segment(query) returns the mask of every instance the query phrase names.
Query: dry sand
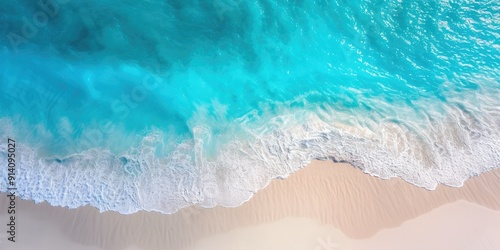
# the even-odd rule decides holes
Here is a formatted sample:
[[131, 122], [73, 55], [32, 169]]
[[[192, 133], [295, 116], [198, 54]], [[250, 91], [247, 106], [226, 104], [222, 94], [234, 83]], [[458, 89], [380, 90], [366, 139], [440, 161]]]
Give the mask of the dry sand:
[[460, 249], [467, 250], [500, 250], [500, 212], [492, 210], [464, 201], [447, 204], [414, 219], [404, 222], [400, 227], [381, 230], [371, 238], [359, 240], [349, 238], [339, 230], [331, 226], [321, 224], [314, 220], [306, 218], [288, 218], [272, 223], [237, 229], [200, 240], [196, 245], [184, 250], [275, 250], [279, 249], [294, 250], [399, 250], [456, 250]]
[[[322, 227], [328, 225], [349, 240], [364, 239], [372, 237], [382, 229], [398, 227], [404, 222], [415, 218], [443, 205], [463, 200], [480, 205], [468, 210], [468, 215], [454, 216], [450, 221], [473, 214], [484, 214], [493, 222], [497, 222], [498, 212], [487, 213], [482, 210], [490, 209], [500, 211], [500, 169], [482, 174], [469, 180], [460, 189], [442, 186], [433, 191], [416, 187], [399, 179], [383, 180], [365, 174], [349, 165], [316, 161], [284, 180], [273, 180], [268, 187], [259, 192], [248, 202], [237, 208], [225, 208], [201, 209], [193, 207], [184, 209], [173, 215], [164, 215], [157, 213], [141, 212], [131, 215], [123, 215], [112, 212], [100, 213], [92, 207], [86, 207], [75, 209], [52, 207], [45, 203], [35, 205], [28, 201], [18, 201], [18, 214], [17, 243], [5, 242], [5, 236], [0, 236], [4, 249], [107, 249], [128, 250], [183, 249], [210, 236], [222, 235], [239, 229], [285, 222], [283, 228], [292, 227], [286, 224], [287, 220], [310, 220]], [[0, 209], [0, 221], [7, 221], [6, 209]], [[5, 194], [1, 194], [0, 206], [7, 208]], [[296, 228], [306, 230], [312, 227], [302, 226], [298, 223]], [[451, 207], [445, 214], [461, 210]], [[449, 224], [450, 230], [458, 230], [456, 225]], [[261, 236], [270, 235], [263, 228]], [[492, 228], [496, 230], [500, 229], [500, 224], [496, 224]], [[291, 234], [283, 238], [298, 238]], [[287, 249], [276, 245], [276, 249]], [[428, 220], [427, 224], [436, 220]]]

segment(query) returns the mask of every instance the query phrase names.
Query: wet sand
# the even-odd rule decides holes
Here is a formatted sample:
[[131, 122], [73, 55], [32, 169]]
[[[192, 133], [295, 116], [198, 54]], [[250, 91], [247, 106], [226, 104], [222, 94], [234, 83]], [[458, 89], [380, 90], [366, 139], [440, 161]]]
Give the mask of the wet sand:
[[[470, 205], [476, 204], [469, 214], [484, 214], [481, 209], [500, 210], [500, 169], [484, 173], [465, 182], [464, 186], [459, 188], [440, 186], [433, 192], [417, 187], [398, 178], [384, 180], [370, 176], [347, 164], [335, 164], [331, 162], [314, 161], [310, 165], [295, 173], [285, 180], [274, 180], [265, 188], [259, 191], [251, 200], [236, 208], [227, 208], [219, 207], [208, 209], [193, 207], [184, 209], [172, 215], [166, 215], [153, 212], [141, 212], [130, 215], [123, 215], [113, 212], [100, 213], [94, 208], [88, 206], [76, 209], [53, 207], [45, 203], [35, 204], [30, 201], [17, 201], [18, 222], [16, 243], [6, 242], [5, 235], [0, 235], [1, 245], [6, 249], [84, 249], [128, 250], [186, 249], [205, 240], [236, 230], [242, 230], [290, 220], [306, 220], [310, 223], [317, 223], [319, 227], [331, 227], [350, 241], [365, 240], [375, 237], [385, 229], [398, 231], [402, 224], [432, 211], [445, 205], [450, 206], [461, 200]], [[6, 194], [0, 194], [0, 207], [7, 207]], [[0, 209], [0, 221], [7, 221], [6, 209]], [[498, 212], [491, 211], [491, 221], [495, 221]], [[451, 211], [463, 209], [461, 205]], [[261, 236], [265, 236], [267, 231], [263, 230]]]

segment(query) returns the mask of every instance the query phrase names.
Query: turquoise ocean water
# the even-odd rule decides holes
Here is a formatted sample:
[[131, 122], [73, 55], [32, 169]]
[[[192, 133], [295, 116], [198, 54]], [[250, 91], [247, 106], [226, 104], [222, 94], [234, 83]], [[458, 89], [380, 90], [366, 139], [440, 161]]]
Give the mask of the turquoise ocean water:
[[[185, 1], [163, 0], [90, 1], [68, 0], [21, 0], [2, 3], [0, 7], [0, 136], [0, 162], [7, 162], [7, 136], [17, 140], [17, 186], [20, 197], [71, 207], [89, 204], [100, 209], [131, 213], [141, 209], [170, 213], [190, 204], [236, 206], [248, 199], [273, 178], [286, 176], [303, 167], [313, 158], [348, 162], [368, 173], [384, 178], [399, 176], [416, 185], [432, 189], [439, 184], [459, 186], [469, 177], [500, 167], [500, 5], [499, 1], [431, 0], [427, 1], [363, 0], [358, 1], [266, 0], [253, 1], [231, 0]], [[7, 189], [7, 168], [1, 168], [0, 191]]]

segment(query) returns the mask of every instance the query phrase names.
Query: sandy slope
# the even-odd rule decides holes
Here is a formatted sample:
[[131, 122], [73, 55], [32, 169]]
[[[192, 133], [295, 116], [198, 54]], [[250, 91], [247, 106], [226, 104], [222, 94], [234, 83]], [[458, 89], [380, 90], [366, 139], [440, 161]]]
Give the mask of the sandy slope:
[[[429, 212], [433, 209], [458, 200], [465, 200], [500, 212], [500, 170], [492, 171], [468, 180], [462, 188], [439, 187], [434, 192], [413, 186], [399, 179], [383, 180], [365, 174], [349, 165], [315, 161], [309, 166], [292, 175], [287, 180], [275, 180], [267, 187], [259, 192], [248, 202], [237, 208], [227, 208], [201, 209], [193, 207], [185, 209], [173, 215], [143, 212], [131, 215], [123, 215], [113, 212], [99, 213], [95, 208], [87, 207], [72, 210], [59, 207], [52, 207], [45, 203], [35, 205], [28, 201], [18, 201], [18, 214], [19, 226], [17, 230], [19, 242], [13, 245], [3, 239], [1, 245], [6, 249], [25, 249], [22, 244], [36, 244], [37, 249], [92, 249], [83, 246], [95, 246], [105, 249], [181, 249], [207, 237], [236, 229], [276, 222], [286, 218], [307, 218], [340, 230], [341, 234], [351, 239], [370, 238], [382, 229], [400, 226], [404, 222]], [[0, 207], [6, 207], [5, 193], [0, 195]], [[0, 221], [6, 221], [6, 209], [0, 209]], [[69, 244], [78, 244], [76, 248], [68, 248]], [[59, 243], [66, 247], [55, 248]], [[53, 235], [65, 235], [60, 238]]]

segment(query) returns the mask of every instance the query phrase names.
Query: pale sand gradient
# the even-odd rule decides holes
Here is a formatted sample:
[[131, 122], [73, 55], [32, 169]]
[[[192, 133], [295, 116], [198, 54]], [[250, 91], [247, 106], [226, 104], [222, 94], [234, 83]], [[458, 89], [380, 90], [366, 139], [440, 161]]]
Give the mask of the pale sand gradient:
[[[157, 213], [140, 212], [132, 215], [122, 215], [113, 212], [99, 213], [96, 209], [89, 207], [71, 209], [52, 207], [45, 203], [35, 205], [28, 201], [18, 201], [18, 239], [20, 243], [16, 245], [4, 244], [5, 240], [1, 239], [5, 249], [34, 249], [32, 248], [19, 248], [23, 244], [33, 243], [36, 236], [44, 240], [46, 248], [39, 248], [44, 244], [38, 243], [36, 249], [97, 249], [83, 246], [96, 246], [103, 249], [125, 249], [129, 250], [142, 249], [182, 249], [201, 239], [236, 229], [276, 222], [286, 218], [307, 218], [339, 229], [345, 237], [356, 239], [369, 238], [382, 229], [396, 227], [406, 221], [417, 217], [445, 204], [461, 200], [466, 200], [494, 210], [500, 210], [500, 170], [492, 171], [470, 179], [460, 188], [455, 188], [440, 186], [434, 192], [416, 187], [399, 179], [383, 180], [365, 174], [349, 165], [315, 161], [285, 180], [273, 180], [268, 187], [259, 192], [248, 202], [237, 208], [223, 208], [219, 207], [211, 209], [187, 208], [173, 215], [164, 215]], [[0, 209], [0, 222], [6, 221], [6, 209]], [[5, 194], [1, 194], [0, 206], [6, 208]], [[52, 244], [63, 241], [65, 247], [54, 248]], [[64, 237], [46, 237], [42, 234], [64, 235]], [[69, 244], [79, 243], [79, 248], [68, 248]], [[35, 227], [39, 227], [40, 235], [35, 235]], [[450, 230], [459, 230], [454, 226], [449, 225]], [[491, 214], [491, 220], [495, 221], [496, 217]]]
[[201, 240], [187, 250], [275, 250], [279, 249], [294, 250], [421, 250], [456, 250], [460, 249], [467, 250], [500, 250], [500, 212], [492, 210], [464, 201], [459, 201], [442, 206], [414, 219], [404, 222], [400, 227], [381, 230], [373, 237], [360, 240], [348, 238], [339, 230], [331, 226], [321, 224], [314, 220], [306, 218], [288, 218], [272, 223], [237, 229]]

